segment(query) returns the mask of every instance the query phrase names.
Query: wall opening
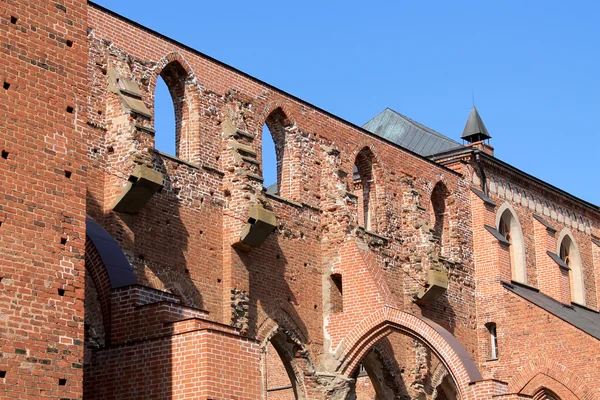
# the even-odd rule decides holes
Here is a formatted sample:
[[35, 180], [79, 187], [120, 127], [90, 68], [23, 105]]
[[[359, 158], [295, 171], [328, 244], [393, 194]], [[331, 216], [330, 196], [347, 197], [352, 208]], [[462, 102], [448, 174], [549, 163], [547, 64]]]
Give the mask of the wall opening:
[[343, 289], [342, 274], [332, 274], [330, 277], [331, 283], [330, 287], [330, 291], [331, 313], [338, 313], [343, 312]]
[[560, 257], [570, 268], [569, 274], [571, 297], [572, 302], [582, 305], [586, 305], [585, 292], [583, 280], [583, 272], [580, 254], [574, 241], [569, 234], [565, 234], [561, 241], [559, 243], [559, 253]]
[[176, 155], [176, 145], [175, 141], [176, 131], [176, 125], [174, 105], [168, 87], [160, 75], [157, 80], [155, 91], [154, 130], [155, 128], [155, 149], [168, 154]]
[[491, 322], [485, 325], [487, 329], [489, 337], [489, 351], [488, 355], [490, 360], [498, 360], [498, 344], [497, 327], [495, 323]]
[[511, 278], [512, 280], [523, 283], [527, 283], [527, 279], [525, 253], [524, 240], [520, 224], [511, 210], [506, 206], [500, 209], [499, 214], [500, 216], [497, 223], [498, 227], [497, 228], [500, 233], [510, 244], [509, 248], [510, 256]]
[[188, 73], [178, 61], [173, 61], [165, 66], [156, 80], [155, 95], [154, 123], [155, 135], [155, 149], [185, 159], [189, 158], [190, 154], [189, 131], [190, 118], [189, 108], [191, 100], [190, 93], [187, 89], [189, 77]]
[[446, 200], [449, 192], [443, 182], [438, 182], [433, 189], [431, 196], [431, 202], [433, 213], [432, 219], [433, 235], [437, 242], [440, 246], [443, 254], [443, 251], [446, 246], [449, 235], [449, 227], [447, 215], [447, 209]]
[[356, 158], [353, 171], [353, 192], [358, 198], [358, 221], [359, 225], [369, 231], [377, 232], [377, 218], [376, 214], [377, 208], [377, 192], [376, 183], [373, 165], [374, 163], [374, 156], [369, 148], [363, 148], [359, 153]]
[[279, 167], [275, 148], [275, 144], [271, 133], [266, 123], [263, 125], [262, 136], [262, 160], [263, 184], [269, 194], [279, 194], [278, 171]]
[[286, 348], [289, 344], [286, 337], [283, 333], [278, 332], [267, 344], [263, 351], [263, 400], [290, 400], [299, 399], [298, 393], [297, 380], [292, 366], [289, 361], [288, 352]]
[[263, 127], [262, 144], [262, 172], [264, 181], [263, 184], [269, 193], [273, 193], [286, 198], [291, 198], [291, 194], [293, 187], [291, 165], [289, 158], [290, 156], [286, 150], [287, 133], [292, 124], [281, 108], [276, 108], [266, 119]]

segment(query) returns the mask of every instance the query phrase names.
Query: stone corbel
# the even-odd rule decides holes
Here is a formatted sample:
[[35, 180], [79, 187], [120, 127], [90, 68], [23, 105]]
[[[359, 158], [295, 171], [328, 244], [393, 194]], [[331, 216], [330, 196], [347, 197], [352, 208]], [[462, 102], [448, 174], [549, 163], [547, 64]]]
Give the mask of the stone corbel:
[[447, 290], [448, 286], [448, 275], [446, 271], [432, 270], [431, 268], [428, 272], [428, 283], [427, 287], [421, 289], [418, 293], [416, 303], [420, 305], [424, 305], [431, 304], [444, 294]]
[[152, 197], [157, 192], [163, 187], [163, 178], [162, 173], [142, 165], [136, 165], [130, 176], [128, 183], [123, 189], [121, 194], [117, 199], [113, 208], [114, 211], [134, 214], [139, 212]]
[[247, 252], [254, 247], [260, 247], [265, 242], [267, 238], [275, 229], [277, 223], [275, 213], [264, 208], [260, 205], [255, 205], [250, 208], [248, 222], [242, 229], [239, 241], [234, 244], [235, 247]]

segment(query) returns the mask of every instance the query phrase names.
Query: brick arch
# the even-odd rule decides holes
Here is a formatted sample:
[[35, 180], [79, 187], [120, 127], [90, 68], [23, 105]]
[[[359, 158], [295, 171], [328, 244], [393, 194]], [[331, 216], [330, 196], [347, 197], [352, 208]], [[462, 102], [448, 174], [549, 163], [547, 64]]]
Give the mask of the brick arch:
[[525, 242], [523, 234], [522, 226], [518, 218], [516, 211], [510, 203], [506, 202], [501, 205], [496, 214], [496, 228], [500, 231], [500, 225], [502, 220], [507, 221], [509, 226], [511, 248], [510, 248], [511, 274], [511, 278], [516, 281], [523, 283], [527, 283], [527, 268]]
[[586, 305], [586, 295], [584, 277], [584, 268], [579, 247], [572, 232], [569, 228], [564, 228], [559, 234], [557, 242], [556, 254], [561, 255], [561, 247], [564, 241], [568, 248], [570, 261], [569, 265], [570, 269], [569, 273], [570, 289], [572, 301], [582, 305]]
[[483, 379], [479, 370], [466, 350], [451, 333], [434, 322], [421, 317], [388, 307], [384, 307], [367, 317], [345, 336], [338, 347], [338, 357], [342, 360], [337, 371], [347, 376], [353, 370], [369, 350], [381, 339], [394, 331], [403, 332], [420, 340], [431, 349], [445, 366], [453, 378], [462, 399], [472, 398], [470, 384]]
[[296, 395], [298, 399], [308, 399], [309, 396], [305, 381], [305, 373], [314, 371], [310, 349], [306, 346], [307, 340], [307, 334], [305, 326], [296, 324], [297, 314], [289, 310], [290, 304], [285, 302], [288, 307], [284, 310], [284, 302], [276, 300], [274, 306], [270, 307], [269, 315], [261, 324], [258, 330], [256, 339], [260, 342], [261, 354], [263, 354], [270, 342], [276, 350], [287, 372]]
[[194, 76], [193, 70], [189, 64], [182, 55], [178, 52], [171, 52], [160, 59], [156, 64], [154, 72], [154, 82], [163, 71], [165, 67], [174, 62], [178, 62], [183, 68], [186, 72], [188, 76]]
[[202, 308], [203, 304], [201, 295], [191, 280], [184, 276], [180, 273], [172, 270], [166, 270], [159, 274], [158, 277], [165, 291], [171, 291], [171, 293], [179, 297], [186, 306], [197, 308]]
[[[296, 129], [296, 124], [292, 118], [290, 113], [281, 104], [274, 107], [272, 103], [267, 109], [269, 113], [261, 117], [259, 127], [260, 131], [261, 144], [264, 143], [263, 132], [263, 126], [266, 125], [270, 133], [275, 148], [276, 162], [277, 188], [276, 193], [283, 197], [291, 199], [298, 199], [300, 191], [298, 182], [292, 182], [295, 176], [296, 171], [300, 169], [300, 161], [293, 156], [293, 141], [286, 137]], [[265, 167], [262, 151], [261, 152], [261, 173], [264, 172]]]
[[[526, 364], [524, 368], [515, 375], [509, 383], [509, 393], [523, 393], [533, 395], [543, 387], [551, 390], [560, 395], [562, 400], [593, 400], [597, 399], [587, 386], [584, 380], [570, 371], [565, 367], [546, 357], [547, 358], [539, 358]], [[563, 397], [564, 393], [571, 392], [571, 397]]]
[[542, 373], [535, 376], [519, 393], [529, 395], [533, 397], [533, 399], [545, 400], [548, 398], [555, 400], [582, 400], [562, 383], [547, 375]]
[[283, 299], [276, 299], [271, 303], [263, 306], [267, 316], [259, 326], [256, 338], [261, 344], [267, 339], [271, 332], [279, 326], [281, 326], [292, 332], [304, 343], [308, 343], [309, 339], [308, 331], [301, 318], [297, 313], [293, 306]]
[[200, 141], [200, 124], [198, 112], [195, 112], [198, 107], [198, 94], [196, 88], [197, 82], [193, 70], [184, 58], [177, 52], [172, 52], [159, 60], [153, 72], [153, 79], [151, 85], [155, 92], [158, 78], [162, 77], [168, 88], [172, 100], [175, 113], [176, 125], [175, 129], [176, 155], [181, 158], [190, 161], [198, 161]]
[[351, 187], [353, 192], [358, 198], [358, 213], [357, 218], [360, 226], [362, 226], [366, 229], [374, 232], [383, 231], [386, 225], [383, 213], [379, 212], [380, 205], [384, 203], [383, 192], [383, 173], [384, 169], [376, 151], [370, 143], [361, 147], [357, 147], [352, 155], [353, 169]]
[[297, 126], [296, 119], [295, 121], [294, 115], [288, 107], [286, 103], [281, 101], [272, 101], [267, 104], [259, 115], [257, 122], [257, 129], [262, 129], [262, 127], [266, 122], [270, 115], [272, 115], [275, 111], [279, 109], [285, 116], [288, 120], [290, 126]]

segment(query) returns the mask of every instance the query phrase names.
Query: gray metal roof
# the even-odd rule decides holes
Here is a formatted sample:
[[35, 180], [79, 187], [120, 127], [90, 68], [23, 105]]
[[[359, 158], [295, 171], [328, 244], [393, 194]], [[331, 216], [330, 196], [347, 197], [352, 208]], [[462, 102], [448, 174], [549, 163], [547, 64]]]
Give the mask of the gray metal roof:
[[577, 305], [569, 306], [562, 303], [540, 292], [536, 289], [524, 286], [514, 282], [510, 284], [503, 282], [503, 286], [507, 289], [577, 328], [600, 340], [600, 314], [592, 310]]
[[92, 241], [102, 260], [107, 271], [111, 284], [112, 288], [117, 288], [137, 284], [138, 282], [132, 267], [118, 244], [106, 230], [90, 217], [86, 217], [86, 236]]
[[471, 110], [461, 138], [472, 142], [484, 140], [491, 138], [475, 106], [473, 106]]
[[425, 157], [462, 146], [461, 144], [417, 122], [393, 110], [387, 108], [365, 124], [363, 128], [402, 147], [414, 152]]

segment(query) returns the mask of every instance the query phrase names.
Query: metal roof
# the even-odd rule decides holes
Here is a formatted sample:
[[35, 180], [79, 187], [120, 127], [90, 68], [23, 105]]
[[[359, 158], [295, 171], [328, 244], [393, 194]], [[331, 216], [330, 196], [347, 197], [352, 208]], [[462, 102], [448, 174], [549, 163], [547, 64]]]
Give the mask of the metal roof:
[[568, 306], [540, 292], [536, 289], [524, 286], [514, 282], [510, 284], [503, 282], [503, 286], [507, 289], [577, 328], [600, 340], [600, 316], [598, 312], [589, 309], [578, 305]]
[[471, 142], [489, 139], [491, 138], [475, 106], [473, 106], [471, 110], [461, 138], [467, 140]]
[[137, 279], [131, 265], [115, 239], [100, 225], [90, 217], [86, 217], [86, 236], [92, 241], [102, 260], [107, 271], [111, 284], [111, 288], [117, 288], [137, 284]]
[[426, 157], [434, 154], [452, 149], [461, 147], [461, 144], [417, 122], [393, 110], [387, 108], [380, 113], [364, 125], [363, 128], [404, 148]]

